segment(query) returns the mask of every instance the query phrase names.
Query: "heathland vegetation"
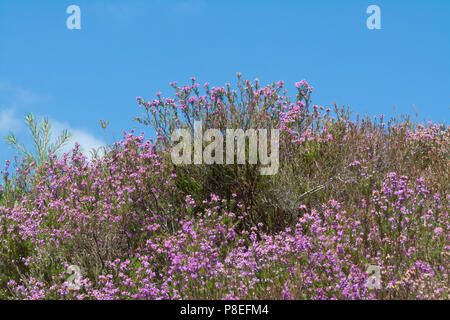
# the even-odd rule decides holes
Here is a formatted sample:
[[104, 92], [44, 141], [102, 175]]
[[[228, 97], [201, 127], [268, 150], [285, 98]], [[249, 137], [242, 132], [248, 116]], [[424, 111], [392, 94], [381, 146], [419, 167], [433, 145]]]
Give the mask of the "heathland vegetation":
[[[123, 133], [123, 138], [90, 157], [81, 153], [77, 144], [70, 153], [58, 154], [58, 141], [50, 148], [45, 144], [35, 156], [25, 152], [13, 163], [7, 162], [0, 175], [0, 298], [5, 299], [449, 299], [449, 169], [450, 133], [447, 124], [415, 122], [408, 117], [397, 117], [390, 119], [353, 116], [347, 108], [326, 108], [311, 104], [312, 89], [305, 80], [297, 83], [295, 96], [289, 97], [282, 81], [264, 86], [257, 82], [244, 81], [239, 75], [236, 90], [227, 84], [223, 87], [200, 86], [194, 79], [187, 85], [171, 84], [175, 92], [172, 97], [164, 97], [159, 93], [151, 101], [137, 97], [140, 113], [136, 121], [158, 133], [154, 141], [134, 132]], [[194, 132], [194, 121], [202, 121], [203, 129], [279, 129], [279, 167], [276, 175], [260, 175], [259, 164], [173, 164], [170, 155], [172, 146], [171, 133], [178, 128]], [[379, 267], [381, 287], [368, 287], [369, 266]], [[80, 274], [68, 274], [69, 266], [79, 266]]]

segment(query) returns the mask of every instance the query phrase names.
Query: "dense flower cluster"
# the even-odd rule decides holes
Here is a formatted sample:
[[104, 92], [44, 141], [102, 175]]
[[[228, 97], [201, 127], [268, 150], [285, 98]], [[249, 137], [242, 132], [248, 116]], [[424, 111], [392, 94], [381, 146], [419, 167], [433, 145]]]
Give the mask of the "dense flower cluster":
[[[11, 205], [0, 201], [0, 298], [13, 299], [352, 299], [449, 299], [449, 201], [447, 167], [440, 174], [432, 164], [448, 164], [449, 128], [433, 124], [412, 128], [403, 123], [375, 124], [366, 120], [359, 124], [346, 118], [331, 119], [330, 110], [315, 106], [309, 111], [309, 95], [312, 89], [306, 81], [296, 83], [299, 96], [295, 104], [277, 94], [283, 86], [281, 82], [262, 88], [253, 85], [250, 101], [278, 105], [278, 126], [285, 133], [284, 156], [279, 180], [260, 181], [258, 207], [248, 205], [235, 189], [210, 193], [171, 164], [163, 135], [170, 127], [162, 127], [157, 141], [145, 140], [143, 135], [124, 133], [123, 139], [106, 150], [104, 156], [90, 161], [76, 148], [59, 159], [52, 155], [40, 171], [23, 168], [18, 169], [14, 178], [9, 175], [9, 161], [2, 172], [5, 183], [0, 189], [0, 195], [6, 195], [4, 187], [23, 180], [25, 193]], [[209, 120], [218, 125], [222, 120], [209, 114], [214, 104], [221, 110], [229, 107], [226, 99], [229, 89], [205, 86], [207, 94], [190, 97], [199, 87], [192, 78], [192, 86], [176, 87], [176, 98], [162, 98], [160, 92], [152, 102], [138, 101], [160, 120], [166, 115], [165, 124], [182, 125], [189, 115], [208, 113]], [[381, 269], [381, 288], [368, 288], [368, 268], [371, 264]], [[70, 265], [80, 266], [79, 287], [71, 287], [67, 270]], [[192, 110], [183, 116], [168, 111], [172, 105], [175, 110]], [[264, 199], [273, 195], [279, 202], [270, 207]], [[195, 194], [186, 190], [200, 190]], [[297, 189], [290, 187], [293, 180]]]

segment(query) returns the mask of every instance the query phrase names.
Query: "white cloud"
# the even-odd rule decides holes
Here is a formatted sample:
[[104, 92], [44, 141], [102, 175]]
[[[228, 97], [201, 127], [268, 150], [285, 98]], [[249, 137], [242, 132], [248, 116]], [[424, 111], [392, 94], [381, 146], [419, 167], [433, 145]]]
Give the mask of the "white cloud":
[[97, 138], [86, 130], [71, 127], [68, 123], [65, 123], [53, 120], [50, 120], [51, 125], [53, 130], [53, 137], [55, 138], [60, 135], [60, 133], [66, 128], [71, 134], [71, 138], [67, 144], [63, 147], [62, 151], [70, 153], [74, 146], [75, 142], [79, 144], [84, 155], [91, 157], [91, 149], [97, 149], [105, 145], [103, 141]]
[[[102, 140], [97, 138], [86, 130], [71, 127], [68, 123], [50, 119], [52, 139], [56, 139], [61, 134], [64, 129], [67, 129], [71, 133], [71, 137], [67, 144], [65, 144], [61, 150], [62, 153], [71, 153], [76, 141], [80, 146], [80, 148], [84, 155], [86, 155], [90, 159], [92, 155], [90, 151], [93, 149], [97, 150], [101, 147], [106, 145]], [[0, 138], [2, 138], [11, 132], [15, 134], [21, 131], [24, 127], [23, 121], [16, 114], [14, 108], [4, 108], [0, 110]], [[22, 141], [23, 134], [17, 137]], [[42, 117], [38, 115], [35, 119], [41, 119]], [[101, 151], [99, 155], [103, 155]]]
[[17, 111], [23, 110], [24, 107], [29, 108], [33, 105], [43, 100], [43, 97], [22, 88], [12, 85], [7, 81], [0, 79], [0, 134], [5, 134], [11, 132], [16, 133], [22, 130], [24, 121], [23, 122], [23, 117], [17, 115]]
[[11, 132], [16, 132], [21, 130], [22, 126], [22, 121], [16, 116], [14, 108], [1, 108], [0, 111], [0, 134], [5, 135], [3, 134], [7, 134]]
[[[18, 117], [17, 112], [21, 112], [25, 107], [29, 108], [37, 103], [45, 100], [46, 98], [35, 94], [22, 88], [12, 85], [7, 81], [0, 79], [0, 139], [11, 132], [16, 133], [21, 133], [18, 137], [19, 141], [23, 141], [23, 137], [24, 119], [25, 113]], [[86, 156], [91, 157], [91, 149], [97, 149], [105, 144], [102, 140], [97, 138], [88, 131], [78, 128], [74, 128], [68, 123], [50, 119], [52, 130], [53, 139], [59, 136], [62, 131], [66, 129], [73, 135], [68, 143], [63, 147], [62, 151], [70, 153], [76, 141], [79, 143], [82, 151]], [[36, 119], [41, 119], [42, 115], [36, 114]]]

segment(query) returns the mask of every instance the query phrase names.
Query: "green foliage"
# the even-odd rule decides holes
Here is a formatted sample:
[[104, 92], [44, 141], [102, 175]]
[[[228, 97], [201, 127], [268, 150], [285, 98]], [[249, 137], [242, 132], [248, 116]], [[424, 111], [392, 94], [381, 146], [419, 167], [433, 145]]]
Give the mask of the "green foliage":
[[51, 154], [52, 156], [62, 149], [63, 146], [67, 143], [71, 136], [71, 135], [66, 128], [52, 143], [51, 125], [49, 119], [47, 118], [36, 120], [32, 112], [25, 116], [25, 123], [31, 135], [33, 142], [34, 150], [27, 149], [25, 145], [19, 142], [15, 135], [11, 132], [5, 139], [7, 143], [15, 149], [20, 155], [29, 159], [29, 161], [34, 161], [38, 166], [42, 166]]
[[10, 178], [8, 174], [3, 174], [3, 180], [0, 185], [2, 189], [0, 192], [0, 206], [14, 206], [21, 197], [26, 193], [31, 190], [34, 185], [39, 182], [39, 177], [42, 169], [51, 156], [58, 154], [70, 139], [71, 135], [65, 128], [52, 142], [52, 131], [51, 124], [48, 118], [36, 119], [32, 112], [25, 116], [25, 123], [28, 129], [33, 142], [33, 147], [30, 151], [25, 144], [19, 142], [16, 136], [11, 132], [5, 139], [6, 143], [16, 150], [21, 160], [20, 164], [17, 161], [17, 156], [15, 165], [19, 174], [14, 173]]

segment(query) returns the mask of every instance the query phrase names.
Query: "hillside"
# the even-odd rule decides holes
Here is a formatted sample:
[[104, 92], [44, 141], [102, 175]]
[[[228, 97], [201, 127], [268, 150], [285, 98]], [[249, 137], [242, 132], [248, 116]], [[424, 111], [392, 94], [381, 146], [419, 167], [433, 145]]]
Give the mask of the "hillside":
[[[140, 114], [135, 121], [159, 134], [155, 141], [134, 132], [124, 132], [122, 140], [104, 148], [103, 155], [90, 158], [75, 148], [62, 156], [50, 153], [42, 162], [19, 159], [14, 167], [8, 162], [2, 171], [3, 181], [0, 191], [0, 299], [449, 299], [449, 167], [450, 133], [447, 124], [414, 122], [408, 117], [386, 119], [381, 115], [375, 118], [353, 116], [347, 108], [327, 108], [311, 104], [312, 89], [306, 81], [296, 83], [295, 96], [289, 97], [282, 81], [264, 86], [239, 78], [236, 90], [227, 84], [223, 87], [200, 86], [194, 79], [184, 87], [172, 82], [175, 94], [166, 98], [159, 94], [150, 101], [137, 97]], [[261, 174], [262, 157], [251, 163], [251, 143], [243, 147], [244, 164], [238, 163], [238, 152], [231, 154], [234, 164], [226, 163], [226, 129], [268, 130], [268, 151], [278, 151], [277, 170], [271, 174]], [[181, 129], [195, 137], [195, 121], [202, 122], [202, 163], [173, 164], [173, 131]], [[219, 150], [223, 150], [223, 163], [208, 164], [205, 133], [210, 128], [224, 134], [224, 141], [218, 141], [210, 158], [217, 159]], [[196, 145], [192, 143], [184, 149], [194, 156]], [[274, 130], [279, 129], [279, 141], [273, 140]]]

